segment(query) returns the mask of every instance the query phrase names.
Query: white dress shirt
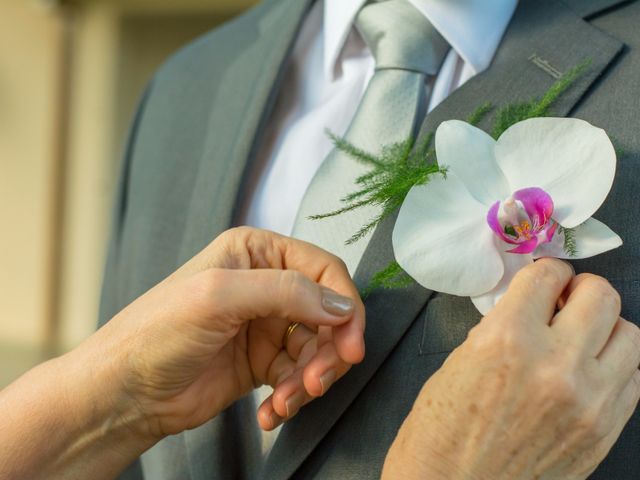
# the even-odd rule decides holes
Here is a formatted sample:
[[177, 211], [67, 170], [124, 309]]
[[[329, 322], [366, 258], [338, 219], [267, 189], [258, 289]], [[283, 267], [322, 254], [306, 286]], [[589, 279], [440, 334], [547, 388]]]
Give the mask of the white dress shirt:
[[[327, 128], [340, 136], [345, 133], [374, 71], [374, 61], [371, 53], [354, 28], [354, 19], [366, 0], [318, 0], [304, 22], [294, 48], [276, 104], [265, 134], [265, 141], [258, 156], [239, 223], [290, 235], [302, 199], [314, 175], [333, 147], [325, 132]], [[435, 82], [428, 109], [432, 109], [462, 84], [488, 67], [516, 7], [517, 0], [407, 0], [433, 24], [452, 47], [443, 64]], [[263, 453], [269, 451], [277, 435], [277, 431], [263, 435]], [[271, 393], [271, 389], [262, 387], [256, 396], [259, 403]]]
[[[374, 61], [371, 53], [353, 26], [355, 17], [367, 0], [318, 0], [304, 23], [294, 48], [276, 105], [265, 134], [265, 139], [251, 176], [253, 185], [247, 193], [241, 223], [290, 236], [300, 203], [313, 177], [333, 146], [325, 132], [327, 128], [340, 136], [345, 133], [374, 71]], [[517, 4], [517, 0], [408, 0], [414, 7], [425, 15], [452, 47], [437, 77], [429, 104], [429, 111], [470, 78], [488, 68]]]

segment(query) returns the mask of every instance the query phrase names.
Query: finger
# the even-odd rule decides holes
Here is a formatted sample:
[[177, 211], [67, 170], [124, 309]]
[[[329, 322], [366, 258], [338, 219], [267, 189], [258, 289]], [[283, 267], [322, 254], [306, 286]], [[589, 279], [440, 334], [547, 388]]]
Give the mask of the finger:
[[[296, 359], [292, 359], [288, 352], [280, 350], [271, 363], [268, 369], [266, 383], [275, 388], [284, 380], [290, 377], [298, 370], [305, 367], [317, 352], [317, 337], [313, 334], [305, 344], [301, 346]], [[304, 388], [301, 376], [297, 387]]]
[[640, 398], [640, 370], [636, 369], [632, 375], [631, 379], [625, 387], [619, 399], [619, 403], [620, 407], [619, 410], [621, 414], [618, 418], [618, 433], [620, 433], [637, 408]]
[[[295, 415], [301, 406], [309, 402], [314, 396], [305, 391], [301, 365], [306, 365], [316, 352], [316, 335], [300, 349], [298, 362], [293, 361], [285, 351], [281, 351], [274, 360], [269, 370], [269, 377], [268, 384], [274, 388], [273, 394], [263, 402], [258, 411], [258, 420], [264, 430], [271, 430], [287, 419]], [[279, 408], [277, 412], [274, 407], [274, 394], [279, 400]]]
[[335, 277], [331, 270], [327, 270], [319, 281], [354, 300], [354, 312], [350, 321], [344, 324], [338, 326], [333, 329], [333, 339], [338, 353], [343, 360], [351, 364], [359, 363], [363, 360], [365, 352], [364, 334], [365, 326], [365, 308], [357, 290], [349, 278], [349, 282], [342, 281], [344, 275], [348, 275], [346, 268], [341, 264], [344, 269], [342, 276]]
[[314, 398], [306, 392], [303, 385], [303, 369], [298, 369], [290, 376], [277, 385], [272, 396], [272, 404], [275, 412], [284, 419], [287, 420], [294, 416], [303, 406]]
[[573, 278], [567, 289], [568, 296], [564, 307], [553, 319], [552, 328], [569, 342], [577, 346], [580, 351], [592, 358], [598, 355], [608, 340], [620, 314], [620, 296], [610, 284], [604, 278], [589, 274], [582, 274]]
[[303, 369], [302, 377], [293, 377], [301, 380], [301, 384], [291, 381], [287, 388], [303, 389], [312, 397], [322, 396], [337, 379], [343, 376], [349, 369], [351, 365], [345, 362], [339, 357], [331, 336], [331, 329], [323, 326], [318, 335], [309, 333], [305, 344], [299, 346], [295, 354], [297, 355], [295, 363], [291, 356], [283, 351], [278, 354], [272, 363], [268, 375], [268, 383], [275, 388], [286, 379], [292, 376], [296, 369]]
[[303, 347], [316, 337], [316, 332], [302, 324], [299, 324], [289, 336], [286, 340], [286, 350], [290, 358], [295, 361], [297, 360]]
[[210, 297], [211, 312], [215, 312], [215, 317], [229, 323], [228, 327], [236, 327], [255, 319], [281, 318], [291, 322], [296, 321], [310, 325], [324, 325], [337, 326], [348, 322], [354, 314], [355, 308], [354, 301], [312, 281], [301, 273], [290, 270], [272, 270], [266, 269], [246, 270], [210, 269], [195, 277], [196, 282], [201, 280], [201, 275], [207, 275], [209, 289], [205, 289], [205, 294]]
[[280, 351], [271, 362], [267, 371], [266, 378], [266, 384], [274, 388], [286, 378], [290, 376], [299, 368], [294, 360], [292, 360], [286, 351]]
[[311, 396], [316, 397], [324, 395], [335, 382], [347, 373], [351, 366], [340, 358], [332, 343], [326, 343], [319, 347], [317, 352], [304, 368], [303, 375], [304, 388]]
[[[278, 363], [270, 359], [276, 359], [280, 354], [284, 354], [283, 358], [290, 359], [295, 368], [295, 363], [300, 355], [300, 350], [312, 340], [316, 338], [318, 327], [314, 326], [308, 327], [295, 321], [297, 326], [287, 338], [287, 329], [294, 324], [286, 320], [273, 317], [254, 323], [248, 333], [248, 340], [253, 346], [249, 352], [252, 368], [257, 379], [262, 383], [273, 385], [273, 382], [269, 379], [273, 378], [273, 369]], [[332, 327], [321, 327], [330, 331]]]
[[614, 372], [617, 386], [621, 389], [626, 386], [632, 376], [635, 375], [640, 363], [640, 330], [635, 324], [620, 318], [616, 324], [610, 337], [604, 348], [598, 357], [601, 365], [609, 371]]
[[[640, 371], [636, 370], [620, 395], [614, 411], [618, 414], [612, 429], [594, 448], [594, 457], [598, 460], [604, 459], [621, 434], [624, 428], [637, 408], [640, 397]], [[586, 476], [582, 476], [579, 478], [586, 478]]]
[[266, 399], [265, 399], [259, 407], [257, 413], [257, 418], [260, 428], [266, 431], [270, 431], [276, 428], [283, 423], [284, 419], [276, 413], [273, 407], [272, 401], [273, 395], [271, 395]]
[[306, 367], [298, 369], [294, 373], [283, 380], [274, 388], [272, 403], [275, 412], [286, 420], [297, 414], [300, 408], [328, 391], [337, 379], [341, 377], [350, 369], [351, 365], [341, 360], [332, 345], [328, 343], [321, 347], [308, 363]]
[[549, 258], [543, 258], [524, 268], [518, 272], [512, 281], [504, 297], [496, 309], [508, 314], [498, 316], [504, 318], [517, 318], [549, 324], [555, 311], [558, 300], [574, 275], [573, 267], [561, 260]]
[[328, 342], [318, 349], [314, 343], [310, 348], [303, 348], [298, 362], [299, 368], [293, 373], [278, 383], [274, 389], [273, 402], [275, 411], [284, 418], [288, 419], [295, 415], [300, 408], [327, 391], [335, 381], [337, 376], [343, 376], [351, 365], [341, 360], [332, 342]]
[[273, 269], [298, 271], [313, 281], [329, 288], [341, 295], [352, 299], [355, 304], [355, 311], [349, 320], [336, 328], [336, 345], [341, 358], [350, 363], [359, 363], [364, 357], [365, 310], [357, 290], [344, 263], [339, 258], [312, 244], [263, 230], [245, 227], [230, 230], [221, 235], [180, 269], [181, 274], [193, 274], [214, 268], [235, 269]]
[[355, 313], [350, 321], [342, 325], [335, 327], [334, 338], [337, 350], [341, 358], [346, 362], [353, 364], [359, 363], [364, 359], [365, 351], [364, 333], [365, 323], [365, 308], [359, 297], [356, 301]]
[[365, 323], [365, 309], [356, 287], [343, 261], [337, 257], [316, 246], [306, 242], [286, 237], [280, 237], [279, 241], [282, 246], [283, 258], [287, 268], [299, 271], [315, 281], [354, 301], [355, 305], [354, 312], [350, 321], [335, 328], [334, 338], [339, 355], [345, 361], [353, 364], [362, 361], [365, 351], [364, 337]]

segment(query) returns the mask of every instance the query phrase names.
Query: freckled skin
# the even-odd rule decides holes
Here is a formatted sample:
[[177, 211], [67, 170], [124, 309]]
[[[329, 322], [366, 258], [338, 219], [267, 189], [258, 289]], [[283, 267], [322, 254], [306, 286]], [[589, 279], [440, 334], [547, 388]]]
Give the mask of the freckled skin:
[[634, 410], [640, 396], [640, 374], [636, 367], [640, 360], [635, 338], [640, 339], [640, 329], [619, 317], [619, 303], [606, 301], [613, 293], [606, 281], [592, 275], [575, 276], [569, 266], [558, 260], [544, 259], [520, 271], [500, 304], [471, 331], [466, 341], [449, 356], [440, 370], [425, 384], [388, 454], [383, 472], [383, 479], [476, 480], [577, 480], [586, 479], [607, 454]]

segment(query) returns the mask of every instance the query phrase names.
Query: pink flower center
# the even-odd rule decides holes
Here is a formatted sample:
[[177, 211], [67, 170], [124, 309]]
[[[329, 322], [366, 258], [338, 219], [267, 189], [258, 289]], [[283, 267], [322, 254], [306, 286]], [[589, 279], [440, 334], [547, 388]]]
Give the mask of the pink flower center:
[[487, 221], [490, 227], [499, 238], [506, 243], [515, 247], [507, 251], [511, 253], [528, 254], [533, 252], [541, 244], [551, 241], [559, 224], [552, 219], [554, 208], [553, 200], [545, 191], [537, 187], [531, 187], [516, 191], [509, 198], [502, 202], [498, 201], [488, 210]]

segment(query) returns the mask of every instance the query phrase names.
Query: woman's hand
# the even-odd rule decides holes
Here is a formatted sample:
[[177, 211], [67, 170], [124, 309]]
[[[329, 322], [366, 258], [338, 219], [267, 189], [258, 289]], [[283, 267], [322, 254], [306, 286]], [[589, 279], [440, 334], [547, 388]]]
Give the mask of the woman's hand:
[[[259, 385], [266, 384], [276, 387], [274, 394], [259, 408], [259, 423], [265, 429], [272, 429], [295, 414], [303, 404], [322, 394], [355, 363], [363, 359], [364, 307], [344, 265], [338, 258], [310, 244], [256, 229], [238, 228], [226, 232], [172, 275], [124, 309], [82, 348], [94, 356], [119, 358], [115, 365], [119, 384], [148, 419], [152, 433], [159, 437], [199, 426]], [[292, 334], [284, 348], [283, 341], [287, 328], [293, 321], [302, 323]]]
[[[131, 304], [110, 321], [85, 347], [95, 355], [118, 359], [115, 365], [122, 388], [149, 420], [151, 432], [159, 438], [201, 425], [236, 400], [263, 383], [276, 387], [274, 394], [260, 408], [258, 418], [263, 429], [272, 429], [295, 414], [303, 404], [322, 394], [364, 356], [364, 307], [344, 265], [338, 258], [310, 244], [256, 229], [240, 228], [227, 231], [172, 275]], [[283, 343], [286, 330], [293, 321], [302, 323], [292, 334], [285, 349]]]
[[[72, 352], [38, 366], [0, 393], [0, 409], [7, 413], [0, 425], [0, 478], [112, 478], [162, 437], [201, 425], [260, 384], [275, 386], [274, 394], [259, 409], [259, 424], [269, 430], [297, 413], [301, 406], [323, 393], [355, 363], [363, 360], [364, 307], [342, 261], [310, 244], [255, 229], [241, 228], [227, 231], [177, 271], [121, 311], [111, 321]], [[302, 324], [289, 336], [285, 349], [284, 336], [292, 321]]]

